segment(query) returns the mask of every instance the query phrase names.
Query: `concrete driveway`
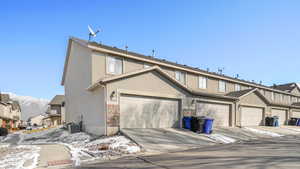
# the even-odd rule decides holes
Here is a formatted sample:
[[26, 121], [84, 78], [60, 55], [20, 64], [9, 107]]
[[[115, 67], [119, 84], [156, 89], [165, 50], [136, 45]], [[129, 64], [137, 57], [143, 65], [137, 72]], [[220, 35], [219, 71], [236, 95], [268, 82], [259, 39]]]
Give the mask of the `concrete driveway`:
[[288, 137], [267, 138], [259, 140], [246, 141], [238, 144], [221, 144], [184, 151], [155, 155], [131, 157], [125, 157], [117, 160], [81, 166], [80, 169], [119, 169], [123, 168], [160, 169], [179, 169], [183, 168], [188, 169], [200, 169], [204, 168], [217, 169], [272, 169], [299, 168], [300, 164], [300, 136], [286, 136]]
[[142, 148], [148, 152], [156, 153], [161, 152], [167, 152], [183, 150], [199, 147], [201, 147], [214, 144], [213, 140], [210, 139], [202, 135], [197, 134], [190, 131], [185, 130], [181, 129], [150, 129], [146, 128], [148, 129], [122, 129], [121, 131], [130, 138], [142, 146]]

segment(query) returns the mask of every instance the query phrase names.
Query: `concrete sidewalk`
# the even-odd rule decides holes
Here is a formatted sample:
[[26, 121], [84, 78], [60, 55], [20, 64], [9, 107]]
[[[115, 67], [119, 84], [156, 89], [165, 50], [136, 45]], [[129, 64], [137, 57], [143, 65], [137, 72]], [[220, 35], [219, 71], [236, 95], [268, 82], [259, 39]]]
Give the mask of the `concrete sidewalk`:
[[39, 145], [40, 149], [41, 147], [40, 154], [40, 155], [38, 163], [38, 169], [47, 168], [57, 168], [58, 166], [65, 165], [71, 165], [72, 163], [71, 159], [71, 155], [69, 152], [68, 148], [63, 145], [57, 144], [49, 144], [45, 145]]

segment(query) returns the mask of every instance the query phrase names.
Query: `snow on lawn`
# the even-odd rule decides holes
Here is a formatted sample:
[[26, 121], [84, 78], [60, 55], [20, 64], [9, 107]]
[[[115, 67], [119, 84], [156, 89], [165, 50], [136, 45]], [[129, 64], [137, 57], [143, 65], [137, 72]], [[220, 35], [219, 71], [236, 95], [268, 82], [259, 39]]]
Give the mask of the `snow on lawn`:
[[136, 146], [137, 145], [125, 137], [123, 136], [114, 136], [112, 137], [108, 137], [103, 139], [99, 139], [91, 142], [86, 145], [85, 148], [90, 152], [96, 152], [101, 152], [101, 150], [99, 151], [99, 147], [101, 149], [107, 149], [115, 151], [121, 153], [136, 153], [140, 151], [140, 147]]
[[22, 134], [21, 137], [20, 143], [27, 144], [33, 144], [52, 143], [60, 142], [65, 143], [81, 143], [83, 144], [90, 141], [92, 138], [91, 136], [87, 134], [82, 132], [73, 134], [69, 134], [68, 131], [65, 130], [61, 128], [53, 128], [39, 132], [36, 132], [28, 134]]
[[[0, 155], [1, 153], [0, 160], [0, 168], [9, 169], [32, 169], [37, 167], [38, 162], [39, 152], [40, 148], [36, 146], [20, 145], [21, 146], [17, 146], [9, 147], [10, 146], [4, 147], [0, 147]], [[30, 163], [30, 165], [25, 163], [28, 162]]]
[[3, 142], [1, 141], [5, 139], [5, 137], [4, 136], [0, 136], [0, 142]]
[[274, 137], [278, 137], [285, 136], [277, 133], [276, 133], [268, 131], [256, 129], [247, 127], [245, 127], [243, 128], [251, 132], [264, 135]]
[[9, 147], [9, 144], [0, 144], [0, 150], [1, 148], [5, 148]]
[[236, 142], [236, 140], [232, 138], [225, 136], [221, 134], [212, 134], [208, 135], [204, 135], [211, 139], [217, 142], [223, 143], [225, 144], [232, 143]]
[[123, 154], [127, 154], [136, 153], [140, 151], [140, 147], [125, 137], [124, 136], [102, 137], [98, 137], [87, 134], [82, 132], [71, 134], [67, 131], [63, 129], [59, 128], [51, 128], [53, 129], [46, 130], [39, 132], [28, 134], [22, 134], [20, 143], [25, 144], [34, 144], [53, 143], [62, 144], [69, 148], [72, 156], [72, 160], [77, 167], [83, 161], [88, 161], [100, 158], [105, 159], [115, 156], [119, 156]]

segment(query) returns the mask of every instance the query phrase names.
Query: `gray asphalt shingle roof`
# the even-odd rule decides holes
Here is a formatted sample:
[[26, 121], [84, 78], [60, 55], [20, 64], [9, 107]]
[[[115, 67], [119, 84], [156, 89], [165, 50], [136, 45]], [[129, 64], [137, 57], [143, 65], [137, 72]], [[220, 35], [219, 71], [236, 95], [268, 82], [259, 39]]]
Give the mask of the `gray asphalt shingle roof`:
[[65, 96], [63, 95], [57, 95], [50, 101], [49, 105], [62, 105], [65, 101]]
[[284, 91], [291, 92], [294, 88], [298, 87], [296, 83], [288, 83], [286, 84], [276, 85], [272, 86], [272, 88]]
[[226, 96], [235, 97], [239, 98], [240, 97], [248, 93], [254, 89], [245, 89], [247, 90], [243, 90], [231, 92], [226, 94]]

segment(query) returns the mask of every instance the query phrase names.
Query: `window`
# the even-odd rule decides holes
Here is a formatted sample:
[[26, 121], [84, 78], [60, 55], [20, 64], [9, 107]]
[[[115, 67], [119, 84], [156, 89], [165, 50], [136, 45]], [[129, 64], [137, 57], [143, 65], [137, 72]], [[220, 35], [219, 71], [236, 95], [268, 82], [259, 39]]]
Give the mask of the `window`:
[[241, 86], [239, 84], [235, 84], [235, 91], [240, 91], [241, 90]]
[[207, 78], [205, 77], [199, 76], [199, 86], [198, 87], [202, 89], [206, 89], [207, 87]]
[[293, 102], [297, 102], [297, 98], [295, 97], [293, 97]]
[[226, 92], [226, 85], [225, 81], [219, 80], [219, 92]]
[[274, 101], [274, 94], [275, 93], [271, 92], [271, 100]]
[[280, 102], [283, 102], [284, 99], [282, 98], [285, 97], [281, 94], [279, 94], [280, 100]]
[[122, 74], [123, 72], [123, 64], [122, 59], [116, 58], [117, 57], [108, 56], [107, 59], [106, 67], [107, 69], [107, 73], [112, 74]]
[[151, 67], [149, 64], [144, 63], [144, 68], [147, 68]]
[[186, 80], [186, 74], [183, 72], [179, 71], [175, 71], [175, 79], [184, 84], [185, 84]]

